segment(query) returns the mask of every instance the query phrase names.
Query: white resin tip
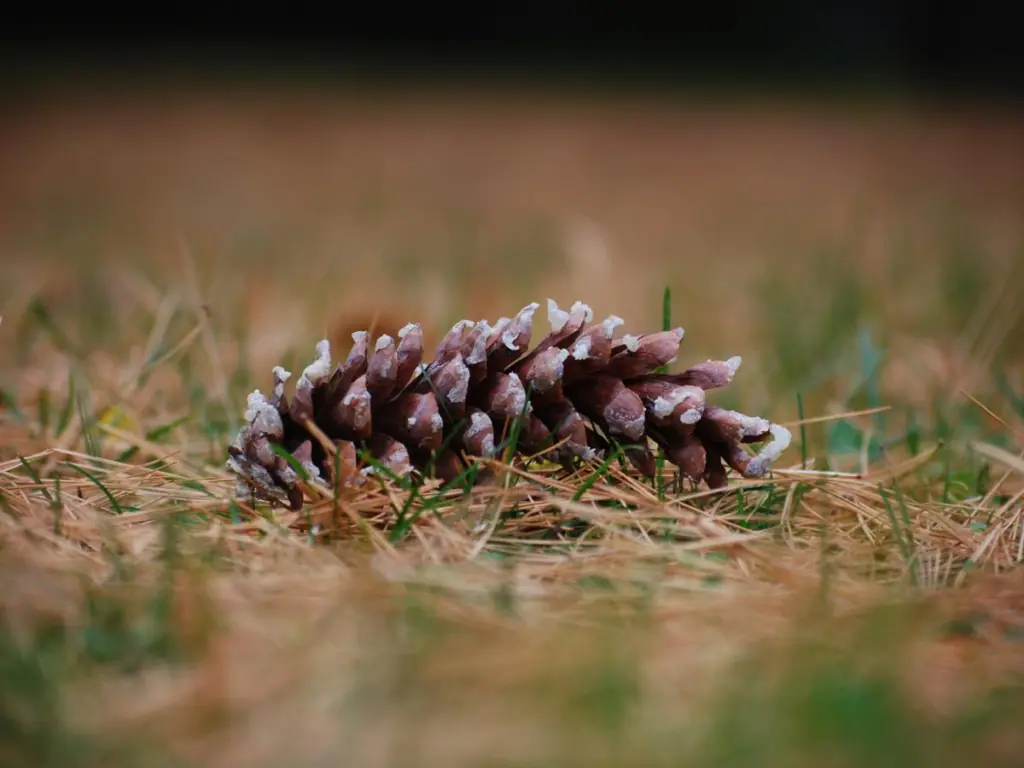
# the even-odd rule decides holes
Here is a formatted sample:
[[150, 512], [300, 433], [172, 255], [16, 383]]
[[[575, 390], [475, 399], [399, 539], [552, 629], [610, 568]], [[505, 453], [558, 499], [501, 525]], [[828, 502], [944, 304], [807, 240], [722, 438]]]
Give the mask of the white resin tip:
[[569, 319], [570, 315], [567, 311], [561, 310], [553, 299], [547, 299], [548, 315], [548, 319], [553, 332], [559, 332], [564, 328]]
[[584, 311], [584, 322], [591, 322], [593, 318], [593, 311], [588, 305], [580, 301], [575, 301], [570, 310], [571, 315], [579, 311]]
[[748, 477], [761, 477], [765, 475], [772, 465], [791, 444], [792, 436], [790, 431], [780, 425], [774, 424], [769, 428], [773, 439], [764, 445], [762, 449], [749, 463], [747, 470], [744, 474]]
[[611, 315], [602, 322], [601, 326], [607, 339], [612, 339], [615, 329], [625, 324], [625, 322], [622, 318], [615, 315]]
[[572, 357], [576, 360], [580, 360], [580, 361], [588, 359], [591, 348], [591, 339], [588, 337], [584, 337], [575, 342], [572, 348]]

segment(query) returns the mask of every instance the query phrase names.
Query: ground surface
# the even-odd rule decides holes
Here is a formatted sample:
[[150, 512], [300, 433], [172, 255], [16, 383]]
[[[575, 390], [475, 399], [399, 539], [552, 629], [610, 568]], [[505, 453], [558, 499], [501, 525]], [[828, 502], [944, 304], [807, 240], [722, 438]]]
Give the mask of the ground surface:
[[[199, 93], [171, 89], [141, 93], [67, 91], [7, 108], [0, 123], [0, 674], [0, 753], [5, 764], [172, 764], [535, 765], [747, 765], [960, 764], [969, 757], [1007, 766], [1020, 756], [1024, 661], [1024, 327], [1019, 300], [1024, 229], [1024, 116], [996, 108], [632, 99], [245, 90]], [[511, 475], [467, 495], [396, 486], [323, 502], [297, 514], [238, 505], [221, 464], [252, 387], [268, 388], [273, 363], [300, 370], [325, 334], [343, 350], [353, 329], [421, 321], [430, 339], [460, 317], [497, 319], [534, 300], [583, 301], [641, 331], [661, 328], [664, 287], [670, 287], [672, 320], [687, 329], [680, 363], [742, 355], [737, 380], [715, 401], [791, 425], [796, 439], [769, 482], [735, 481], [728, 493], [689, 492], [590, 467], [572, 477]]]

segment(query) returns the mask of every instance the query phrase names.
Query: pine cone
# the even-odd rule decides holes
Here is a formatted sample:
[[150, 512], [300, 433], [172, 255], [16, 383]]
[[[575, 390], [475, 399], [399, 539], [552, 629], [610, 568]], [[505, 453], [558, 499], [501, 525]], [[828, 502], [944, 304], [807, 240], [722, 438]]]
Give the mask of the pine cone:
[[[303, 503], [298, 474], [274, 444], [291, 454], [314, 483], [359, 482], [375, 470], [372, 463], [357, 472], [358, 450], [366, 449], [376, 462], [399, 475], [432, 467], [437, 476], [448, 479], [457, 475], [472, 457], [492, 457], [515, 419], [521, 418], [515, 449], [521, 457], [540, 453], [570, 469], [579, 461], [601, 459], [617, 442], [637, 469], [649, 477], [656, 472], [652, 442], [690, 479], [716, 489], [727, 484], [727, 465], [746, 478], [762, 477], [790, 443], [790, 432], [777, 424], [706, 404], [706, 391], [729, 384], [740, 365], [740, 357], [701, 363], [675, 375], [660, 371], [675, 360], [683, 334], [682, 328], [636, 336], [614, 336], [623, 321], [614, 315], [593, 326], [591, 308], [578, 302], [567, 312], [548, 300], [551, 331], [529, 352], [536, 302], [492, 326], [485, 322], [460, 321], [441, 339], [432, 362], [423, 364], [423, 337], [419, 324], [408, 324], [398, 332], [398, 341], [382, 334], [371, 347], [367, 332], [352, 333], [354, 344], [345, 361], [332, 370], [329, 341], [318, 342], [316, 358], [300, 375], [290, 402], [284, 392], [290, 373], [275, 366], [273, 392], [268, 399], [258, 389], [249, 395], [244, 425], [229, 450], [228, 468], [238, 476], [238, 498], [256, 497], [300, 509]], [[758, 455], [749, 454], [743, 444], [766, 442]], [[342, 477], [333, 478], [336, 460], [343, 466]]]

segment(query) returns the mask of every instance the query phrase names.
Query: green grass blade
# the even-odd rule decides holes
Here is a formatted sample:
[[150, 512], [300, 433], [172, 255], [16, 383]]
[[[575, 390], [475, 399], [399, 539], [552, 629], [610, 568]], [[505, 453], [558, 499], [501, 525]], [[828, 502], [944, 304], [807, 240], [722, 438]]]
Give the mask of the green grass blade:
[[412, 488], [406, 500], [402, 506], [397, 512], [395, 524], [389, 533], [389, 541], [394, 544], [399, 542], [404, 538], [419, 515], [425, 507], [421, 507], [420, 512], [414, 514], [410, 514], [411, 506], [420, 498], [421, 486], [420, 482], [412, 485]]
[[[192, 415], [186, 415], [155, 428], [146, 433], [145, 437], [146, 441], [153, 443], [158, 443], [170, 434], [174, 429], [187, 423], [192, 419]], [[115, 460], [118, 462], [127, 462], [137, 454], [139, 450], [138, 446], [131, 446], [119, 454]]]
[[39, 427], [42, 434], [46, 434], [49, 430], [51, 415], [51, 401], [49, 389], [45, 387], [41, 387], [38, 392], [37, 397], [37, 404]]
[[15, 397], [6, 389], [0, 388], [0, 405], [5, 409], [19, 422], [24, 422], [24, 415], [19, 407]]
[[99, 445], [99, 441], [95, 427], [93, 415], [87, 409], [84, 399], [80, 392], [76, 398], [76, 403], [82, 430], [82, 434], [85, 444], [87, 454], [94, 457], [100, 457], [101, 453]]
[[54, 501], [51, 506], [54, 513], [54, 524], [53, 531], [55, 535], [61, 535], [62, 531], [63, 505], [61, 491], [61, 478], [59, 474], [55, 474], [55, 496]]
[[340, 499], [342, 484], [340, 475], [341, 465], [341, 451], [336, 451], [334, 455], [333, 466], [333, 473], [332, 506], [331, 518], [335, 532], [340, 528]]
[[[916, 559], [908, 539], [909, 530], [905, 531], [898, 520], [888, 495], [883, 487], [879, 484], [879, 492], [885, 506], [887, 514], [904, 561], [908, 569], [908, 577], [912, 585], [917, 585], [917, 579], [915, 563]], [[909, 516], [904, 514], [907, 526], [909, 529]]]
[[44, 495], [48, 503], [53, 504], [53, 499], [38, 473], [24, 457], [20, 455], [18, 457], [19, 462], [34, 483], [39, 486], [38, 490]]
[[97, 477], [84, 468], [68, 461], [67, 465], [85, 477], [98, 487], [108, 500], [114, 513], [118, 515], [123, 514], [123, 509], [113, 495], [103, 484]]
[[65, 432], [69, 425], [74, 411], [76, 399], [76, 381], [73, 372], [70, 372], [68, 376], [68, 385], [67, 398], [58, 420], [55, 430], [55, 435], [59, 437]]
[[624, 452], [623, 446], [618, 445], [605, 460], [601, 465], [599, 465], [591, 475], [583, 481], [574, 493], [572, 497], [573, 502], [579, 501], [587, 491], [603, 477]]
[[81, 355], [69, 338], [54, 320], [52, 315], [44, 303], [37, 299], [33, 299], [29, 304], [28, 313], [43, 330], [54, 345], [61, 352], [77, 359], [82, 359]]
[[270, 448], [274, 454], [285, 460], [292, 469], [300, 478], [304, 483], [310, 483], [309, 474], [295, 456], [281, 445], [276, 443], [270, 442]]

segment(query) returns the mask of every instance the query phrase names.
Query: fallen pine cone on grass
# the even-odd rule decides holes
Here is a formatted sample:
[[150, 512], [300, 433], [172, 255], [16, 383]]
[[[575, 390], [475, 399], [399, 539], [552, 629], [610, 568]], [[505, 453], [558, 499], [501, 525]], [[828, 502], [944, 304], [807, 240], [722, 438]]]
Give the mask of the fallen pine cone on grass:
[[[514, 451], [520, 457], [540, 455], [570, 469], [580, 461], [601, 460], [618, 443], [634, 466], [647, 477], [657, 470], [651, 442], [688, 478], [717, 489], [727, 484], [727, 465], [745, 478], [761, 478], [790, 443], [790, 432], [767, 420], [708, 405], [705, 391], [728, 385], [739, 367], [741, 358], [699, 363], [680, 373], [664, 373], [664, 367], [675, 361], [684, 332], [681, 328], [635, 336], [614, 334], [623, 321], [615, 315], [593, 325], [591, 308], [578, 302], [567, 312], [548, 300], [549, 333], [530, 350], [535, 303], [526, 306], [513, 318], [501, 318], [497, 323], [460, 321], [441, 339], [432, 361], [424, 362], [421, 326], [409, 323], [394, 337], [382, 334], [371, 346], [367, 332], [352, 333], [354, 344], [345, 361], [333, 368], [328, 340], [317, 343], [315, 360], [300, 374], [290, 401], [284, 391], [291, 373], [275, 366], [270, 397], [256, 390], [249, 395], [245, 423], [229, 450], [228, 469], [238, 476], [238, 498], [254, 497], [300, 509], [303, 503], [298, 464], [310, 482], [330, 487], [336, 482], [360, 482], [379, 465], [396, 474], [430, 471], [446, 480], [457, 476], [474, 457], [494, 457], [504, 437], [515, 432]], [[362, 450], [375, 460], [357, 471]], [[752, 455], [744, 445], [763, 442], [760, 452]]]

